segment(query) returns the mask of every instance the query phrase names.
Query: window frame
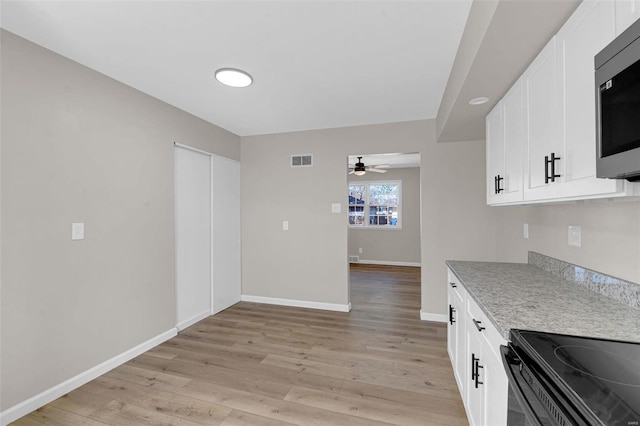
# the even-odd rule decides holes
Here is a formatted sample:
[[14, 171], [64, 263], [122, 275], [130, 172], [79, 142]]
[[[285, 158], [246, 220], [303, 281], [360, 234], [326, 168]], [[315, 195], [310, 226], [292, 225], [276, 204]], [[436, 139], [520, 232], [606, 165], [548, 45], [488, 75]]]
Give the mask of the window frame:
[[[347, 210], [349, 220], [351, 206], [362, 206], [364, 213], [364, 224], [352, 224], [348, 222], [349, 229], [378, 230], [402, 230], [402, 180], [356, 180], [354, 181], [349, 181], [347, 189], [347, 198], [350, 194], [349, 188], [353, 185], [360, 185], [365, 187], [365, 204], [354, 204], [348, 203]], [[397, 216], [396, 225], [387, 224], [383, 225], [375, 224], [370, 224], [370, 185], [398, 185], [398, 191]]]

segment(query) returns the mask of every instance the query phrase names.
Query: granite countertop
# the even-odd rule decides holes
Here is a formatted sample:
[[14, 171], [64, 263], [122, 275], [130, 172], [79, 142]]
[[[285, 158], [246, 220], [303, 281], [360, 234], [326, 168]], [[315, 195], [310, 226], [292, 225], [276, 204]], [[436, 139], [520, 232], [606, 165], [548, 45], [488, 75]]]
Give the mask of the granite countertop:
[[545, 271], [531, 264], [460, 261], [446, 261], [447, 265], [505, 339], [509, 340], [509, 329], [525, 329], [548, 332], [640, 342], [640, 310], [634, 308], [597, 293]]

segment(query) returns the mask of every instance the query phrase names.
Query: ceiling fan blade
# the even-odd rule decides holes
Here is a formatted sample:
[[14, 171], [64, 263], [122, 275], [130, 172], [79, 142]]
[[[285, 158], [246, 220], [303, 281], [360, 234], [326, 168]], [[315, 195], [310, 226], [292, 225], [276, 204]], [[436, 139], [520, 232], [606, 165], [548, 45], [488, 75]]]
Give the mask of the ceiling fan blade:
[[349, 174], [354, 174], [354, 170], [352, 170], [347, 173]]
[[371, 167], [383, 169], [387, 169], [391, 167], [390, 164], [377, 164], [369, 166]]
[[385, 173], [388, 171], [384, 169], [379, 169], [371, 167], [369, 167], [365, 169], [367, 170], [365, 171], [370, 172], [381, 173]]

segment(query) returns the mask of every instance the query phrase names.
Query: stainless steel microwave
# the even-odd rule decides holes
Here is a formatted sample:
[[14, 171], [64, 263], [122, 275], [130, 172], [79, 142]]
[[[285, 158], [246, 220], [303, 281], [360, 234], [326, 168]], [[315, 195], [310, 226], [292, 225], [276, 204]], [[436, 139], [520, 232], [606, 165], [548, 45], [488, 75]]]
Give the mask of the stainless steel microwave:
[[595, 88], [596, 94], [597, 144], [596, 168], [598, 177], [625, 179], [633, 181], [640, 180], [640, 20], [638, 20], [595, 56]]

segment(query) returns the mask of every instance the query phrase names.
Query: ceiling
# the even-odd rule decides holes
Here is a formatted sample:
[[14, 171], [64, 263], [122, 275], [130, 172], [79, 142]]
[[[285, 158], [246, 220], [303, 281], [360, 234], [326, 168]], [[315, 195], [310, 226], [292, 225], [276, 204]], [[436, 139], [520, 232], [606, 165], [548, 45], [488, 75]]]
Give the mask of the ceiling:
[[[11, 1], [3, 0], [0, 24], [5, 29], [241, 136], [435, 118], [446, 86], [471, 5], [471, 0], [393, 1], [243, 1]], [[223, 86], [213, 78], [214, 71], [223, 67], [241, 68], [253, 75], [254, 83], [248, 88], [236, 89]]]
[[[387, 154], [380, 154], [360, 155], [365, 166], [371, 166], [383, 164], [389, 165], [389, 168], [403, 168], [420, 167], [420, 153], [389, 153]], [[351, 166], [358, 162], [358, 155], [348, 156], [348, 162]]]
[[[495, 1], [477, 0], [473, 3], [447, 86], [444, 93], [436, 121], [438, 142], [448, 142], [478, 140], [485, 140], [485, 117], [524, 71], [527, 67], [578, 6], [582, 0], [505, 0]], [[488, 97], [490, 102], [475, 106], [469, 105], [469, 100], [481, 96]]]

